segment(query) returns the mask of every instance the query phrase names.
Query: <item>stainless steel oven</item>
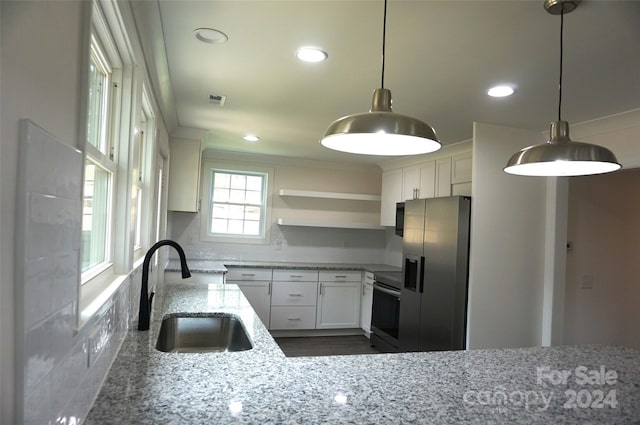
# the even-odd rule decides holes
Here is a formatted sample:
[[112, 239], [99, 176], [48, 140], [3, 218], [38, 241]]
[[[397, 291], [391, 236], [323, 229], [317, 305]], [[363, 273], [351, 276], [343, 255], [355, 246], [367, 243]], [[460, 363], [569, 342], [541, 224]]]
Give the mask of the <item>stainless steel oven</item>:
[[399, 325], [400, 303], [400, 290], [401, 284], [398, 278], [399, 273], [376, 273], [373, 288], [373, 295], [372, 316], [370, 344], [384, 352], [399, 352], [399, 347], [398, 339]]

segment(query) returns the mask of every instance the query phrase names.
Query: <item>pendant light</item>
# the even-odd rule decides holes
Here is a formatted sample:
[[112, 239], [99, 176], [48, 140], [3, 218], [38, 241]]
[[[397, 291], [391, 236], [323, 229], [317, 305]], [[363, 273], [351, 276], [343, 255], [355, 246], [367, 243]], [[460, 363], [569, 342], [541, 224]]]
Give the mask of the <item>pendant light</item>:
[[573, 176], [599, 174], [615, 171], [621, 168], [614, 154], [606, 148], [601, 146], [572, 141], [569, 136], [569, 123], [561, 120], [562, 86], [563, 34], [564, 14], [571, 12], [576, 8], [580, 0], [545, 0], [544, 5], [545, 9], [552, 15], [560, 15], [561, 24], [560, 29], [560, 58], [558, 120], [551, 123], [550, 138], [546, 143], [532, 146], [523, 149], [512, 156], [504, 169], [506, 173], [529, 176]]
[[427, 124], [417, 119], [392, 112], [392, 102], [390, 90], [384, 88], [385, 45], [386, 31], [387, 0], [384, 0], [382, 55], [382, 69], [381, 88], [375, 90], [373, 94], [372, 105], [369, 112], [354, 114], [343, 117], [330, 124], [324, 136], [320, 142], [325, 147], [339, 151], [358, 154], [395, 156], [423, 154], [433, 152], [442, 148], [433, 128]]

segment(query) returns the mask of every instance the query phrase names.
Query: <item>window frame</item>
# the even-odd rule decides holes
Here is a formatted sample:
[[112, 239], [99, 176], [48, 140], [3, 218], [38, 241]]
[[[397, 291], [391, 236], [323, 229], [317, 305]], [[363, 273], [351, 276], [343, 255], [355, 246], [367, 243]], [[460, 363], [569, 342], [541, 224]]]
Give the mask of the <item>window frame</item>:
[[[202, 183], [201, 192], [203, 196], [201, 203], [201, 210], [200, 237], [201, 241], [232, 243], [257, 244], [270, 244], [270, 238], [271, 228], [273, 224], [271, 218], [274, 169], [256, 164], [225, 162], [221, 162], [210, 159], [204, 158], [202, 168], [202, 176], [208, 176], [201, 179]], [[229, 235], [210, 232], [212, 198], [213, 190], [213, 171], [250, 175], [260, 174], [264, 175], [265, 180], [263, 183], [264, 190], [263, 197], [263, 207], [264, 211], [260, 226], [262, 230], [260, 235]]]
[[[101, 125], [101, 146], [94, 146], [88, 139], [88, 127], [85, 132], [85, 149], [84, 168], [91, 162], [106, 171], [109, 175], [106, 215], [105, 219], [107, 223], [104, 237], [105, 259], [85, 271], [81, 271], [81, 287], [95, 280], [100, 280], [113, 274], [114, 256], [114, 240], [113, 236], [115, 220], [115, 196], [118, 174], [117, 156], [118, 148], [115, 138], [120, 128], [120, 116], [122, 100], [121, 93], [118, 89], [122, 80], [122, 62], [113, 44], [113, 40], [105, 28], [99, 28], [98, 23], [105, 19], [94, 4], [93, 24], [90, 31], [89, 64], [95, 60], [95, 66], [107, 73], [106, 82], [106, 93], [104, 119]], [[89, 102], [87, 102], [87, 109], [83, 112], [88, 115]], [[82, 202], [85, 202], [85, 194], [83, 190]], [[86, 177], [83, 172], [83, 187]], [[87, 91], [87, 100], [89, 95]]]

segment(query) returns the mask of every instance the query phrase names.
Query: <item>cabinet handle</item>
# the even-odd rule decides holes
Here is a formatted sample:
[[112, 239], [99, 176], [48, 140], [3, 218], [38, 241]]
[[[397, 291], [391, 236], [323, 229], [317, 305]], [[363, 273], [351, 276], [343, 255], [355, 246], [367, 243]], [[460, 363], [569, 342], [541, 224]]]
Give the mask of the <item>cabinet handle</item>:
[[268, 295], [271, 295], [272, 288], [271, 285], [272, 287], [272, 282], [268, 282]]
[[299, 321], [302, 319], [300, 318], [289, 318], [286, 320], [291, 321]]
[[291, 278], [302, 278], [302, 275], [290, 275]]
[[256, 275], [252, 273], [243, 273], [242, 276], [252, 277]]
[[319, 294], [322, 296], [323, 295], [322, 290], [323, 287], [322, 282], [319, 285]]
[[334, 275], [336, 279], [337, 278], [347, 278], [347, 276], [345, 275]]
[[303, 295], [300, 293], [290, 293], [287, 295], [294, 297], [300, 297]]

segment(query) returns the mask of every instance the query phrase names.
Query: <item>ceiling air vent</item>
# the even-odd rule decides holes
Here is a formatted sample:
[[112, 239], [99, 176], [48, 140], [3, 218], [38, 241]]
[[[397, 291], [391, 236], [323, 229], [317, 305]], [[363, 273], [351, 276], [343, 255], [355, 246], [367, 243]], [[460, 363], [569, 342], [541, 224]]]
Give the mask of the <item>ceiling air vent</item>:
[[209, 94], [209, 103], [214, 105], [223, 106], [224, 106], [226, 100], [226, 96], [222, 95]]

